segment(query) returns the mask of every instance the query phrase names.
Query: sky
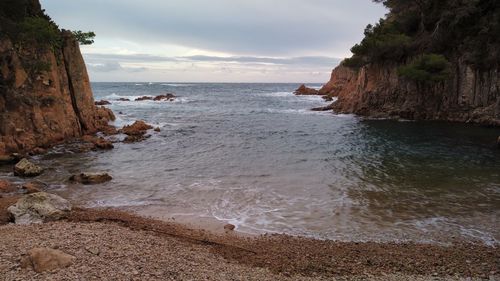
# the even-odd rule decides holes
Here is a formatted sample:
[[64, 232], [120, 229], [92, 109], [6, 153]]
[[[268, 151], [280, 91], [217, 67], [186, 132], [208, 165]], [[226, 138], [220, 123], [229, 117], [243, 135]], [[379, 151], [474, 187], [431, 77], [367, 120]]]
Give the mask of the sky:
[[141, 0], [41, 0], [43, 8], [62, 29], [93, 31], [97, 34], [94, 45], [81, 47], [87, 65], [91, 81], [134, 82], [294, 82], [322, 83], [328, 80], [332, 69], [345, 57], [350, 57], [350, 48], [362, 39], [365, 26], [378, 21], [387, 11], [380, 5], [367, 0]]

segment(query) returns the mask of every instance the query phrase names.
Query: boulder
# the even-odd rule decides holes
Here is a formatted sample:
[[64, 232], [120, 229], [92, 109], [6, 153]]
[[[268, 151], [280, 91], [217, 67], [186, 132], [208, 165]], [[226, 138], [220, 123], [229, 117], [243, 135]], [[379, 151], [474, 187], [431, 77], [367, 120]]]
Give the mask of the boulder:
[[16, 176], [29, 177], [35, 177], [39, 175], [43, 172], [43, 168], [40, 168], [42, 167], [36, 165], [25, 158], [24, 158], [16, 164], [14, 168], [14, 173]]
[[224, 227], [225, 230], [228, 231], [234, 231], [235, 227], [235, 225], [231, 224], [226, 224]]
[[100, 106], [112, 104], [108, 101], [106, 100], [99, 100], [101, 101], [96, 101], [95, 104], [96, 105]]
[[119, 98], [118, 101], [130, 101], [130, 99], [126, 98]]
[[151, 137], [151, 135], [137, 135], [139, 136], [133, 135], [132, 135], [125, 137], [126, 138], [122, 141], [125, 143], [134, 143], [143, 141]]
[[17, 186], [10, 182], [6, 180], [0, 180], [0, 193], [10, 193], [15, 192], [18, 190]]
[[85, 185], [98, 184], [113, 180], [112, 179], [112, 178], [109, 174], [105, 173], [83, 173], [76, 175], [72, 175], [69, 180], [72, 182], [75, 182], [80, 183]]
[[39, 192], [37, 193], [29, 194], [22, 197], [12, 206], [8, 207], [8, 211], [14, 219], [16, 224], [27, 224], [40, 223], [59, 220], [67, 217], [71, 210], [71, 204], [65, 199], [56, 195], [43, 192]]
[[161, 101], [165, 100], [172, 101], [177, 97], [175, 95], [171, 93], [169, 93], [165, 94], [159, 95], [153, 98], [154, 101]]
[[139, 120], [140, 121], [137, 121], [131, 125], [125, 126], [121, 129], [121, 132], [127, 135], [132, 136], [138, 136], [146, 134], [147, 130], [154, 128], [152, 126], [147, 124], [143, 121]]
[[295, 90], [294, 94], [297, 95], [320, 95], [320, 92], [318, 90], [306, 87], [303, 83], [297, 90]]
[[73, 264], [75, 257], [71, 255], [65, 253], [59, 250], [48, 248], [35, 248], [30, 250], [26, 256], [21, 259], [21, 268], [32, 268], [35, 272], [40, 273], [46, 271], [50, 271], [58, 269], [65, 268]]
[[161, 132], [161, 131], [160, 127], [157, 127], [153, 130], [156, 132]]
[[45, 183], [40, 181], [32, 181], [22, 185], [22, 189], [25, 193], [30, 194], [41, 192], [47, 189], [48, 188], [48, 184]]

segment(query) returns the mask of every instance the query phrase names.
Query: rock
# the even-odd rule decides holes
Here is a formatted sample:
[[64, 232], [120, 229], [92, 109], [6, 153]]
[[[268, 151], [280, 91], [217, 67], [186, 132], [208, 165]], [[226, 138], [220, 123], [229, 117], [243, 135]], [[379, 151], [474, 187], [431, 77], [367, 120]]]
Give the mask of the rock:
[[14, 168], [14, 173], [16, 176], [29, 177], [35, 177], [39, 175], [43, 172], [42, 168], [32, 163], [28, 160], [24, 158], [16, 164]]
[[85, 185], [98, 184], [110, 181], [112, 180], [112, 177], [107, 173], [83, 173], [76, 175], [72, 175], [69, 180], [72, 182], [77, 182]]
[[147, 130], [154, 128], [152, 126], [147, 124], [143, 121], [139, 121], [141, 120], [137, 121], [133, 124], [132, 125], [124, 126], [121, 130], [121, 132], [127, 135], [131, 136], [135, 136], [142, 135], [146, 134]]
[[97, 137], [87, 135], [82, 137], [82, 140], [86, 142], [91, 143], [93, 144], [95, 149], [109, 150], [114, 148], [114, 145], [109, 141], [101, 137]]
[[35, 248], [30, 250], [26, 256], [21, 259], [21, 267], [26, 268], [32, 268], [35, 272], [40, 273], [46, 271], [50, 271], [54, 270], [68, 267], [73, 264], [73, 263], [76, 258], [59, 250], [47, 248]]
[[333, 97], [331, 96], [326, 95], [322, 97], [324, 100], [328, 102], [329, 101], [333, 101]]
[[125, 143], [131, 143], [140, 142], [145, 140], [151, 137], [151, 135], [141, 135], [137, 136], [131, 135], [132, 136], [128, 136], [122, 141]]
[[47, 189], [48, 187], [49, 186], [45, 183], [40, 181], [31, 181], [33, 182], [29, 182], [22, 185], [21, 189], [27, 193], [27, 194], [31, 194], [41, 192]]
[[231, 224], [226, 224], [224, 227], [225, 230], [228, 231], [234, 231], [235, 227], [235, 225]]
[[15, 192], [18, 190], [17, 186], [10, 182], [6, 180], [0, 180], [0, 193], [10, 193]]
[[153, 98], [154, 101], [160, 101], [164, 100], [173, 101], [176, 97], [175, 95], [171, 93], [166, 93], [168, 94], [159, 95]]
[[43, 148], [39, 147], [37, 147], [30, 151], [32, 152], [28, 153], [31, 155], [39, 155], [47, 153], [47, 150]]
[[130, 99], [126, 98], [119, 98], [118, 101], [130, 101]]
[[16, 224], [27, 224], [40, 223], [59, 220], [67, 217], [71, 210], [71, 204], [65, 199], [56, 195], [43, 192], [37, 192], [39, 193], [29, 194], [24, 196], [20, 199], [14, 205], [9, 207], [8, 211], [14, 219]]
[[153, 100], [153, 97], [147, 96], [141, 96], [143, 97], [136, 98], [135, 101], [142, 101], [149, 100]]
[[330, 111], [334, 109], [334, 104], [331, 104], [323, 107], [319, 107], [313, 108], [310, 110], [315, 111]]
[[297, 95], [320, 95], [319, 91], [318, 90], [306, 87], [303, 83], [297, 90], [295, 90], [294, 94]]
[[[153, 130], [156, 132], [161, 132], [161, 129], [158, 127], [157, 127]], [[500, 143], [499, 142], [499, 144], [500, 144]]]
[[5, 155], [0, 155], [0, 165], [5, 164], [13, 164], [19, 162], [22, 158], [23, 157], [19, 154], [17, 153], [11, 153], [13, 154]]
[[106, 100], [99, 100], [101, 101], [96, 101], [95, 104], [96, 105], [100, 106], [112, 104], [108, 101]]

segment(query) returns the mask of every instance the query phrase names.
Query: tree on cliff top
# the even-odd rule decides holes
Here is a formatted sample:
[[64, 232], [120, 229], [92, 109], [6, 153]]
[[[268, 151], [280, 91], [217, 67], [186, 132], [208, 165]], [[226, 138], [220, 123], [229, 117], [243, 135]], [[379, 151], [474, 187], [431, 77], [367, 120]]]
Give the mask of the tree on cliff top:
[[369, 63], [388, 62], [403, 64], [410, 59], [427, 54], [435, 54], [440, 55], [449, 60], [455, 60], [459, 57], [479, 69], [488, 69], [498, 67], [500, 63], [500, 14], [500, 1], [496, 0], [372, 0], [377, 3], [381, 3], [389, 9], [387, 16], [374, 26], [369, 25], [365, 31], [365, 38], [351, 49], [353, 57], [344, 61], [344, 66], [359, 67]]
[[83, 32], [80, 30], [76, 31], [73, 31], [73, 34], [78, 42], [82, 45], [90, 45], [94, 43], [94, 39], [96, 35], [95, 33], [91, 31], [89, 32]]

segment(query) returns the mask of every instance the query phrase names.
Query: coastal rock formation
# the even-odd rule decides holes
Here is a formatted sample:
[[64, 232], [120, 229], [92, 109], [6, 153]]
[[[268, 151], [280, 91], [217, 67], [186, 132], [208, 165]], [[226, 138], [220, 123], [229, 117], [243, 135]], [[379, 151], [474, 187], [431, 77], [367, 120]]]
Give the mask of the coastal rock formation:
[[322, 95], [318, 90], [306, 87], [303, 83], [299, 88], [294, 91], [294, 94], [297, 95]]
[[109, 174], [105, 173], [82, 173], [80, 174], [71, 176], [69, 180], [72, 182], [75, 182], [80, 183], [85, 185], [98, 184], [113, 180], [112, 179], [112, 178]]
[[153, 129], [153, 127], [143, 121], [140, 120], [135, 122], [131, 125], [124, 126], [121, 130], [122, 133], [131, 136], [135, 136], [142, 135], [146, 134], [147, 130], [152, 129]]
[[[14, 44], [13, 38], [6, 36], [1, 31], [0, 42], [0, 155], [8, 155], [14, 152], [27, 152], [36, 147], [49, 147], [57, 143], [99, 131], [102, 127], [107, 126], [111, 113], [95, 106], [92, 92], [86, 68], [80, 50], [79, 45], [71, 31], [57, 31], [61, 42], [60, 47], [52, 48], [37, 42], [30, 44], [23, 44], [21, 49], [20, 44]], [[43, 18], [43, 12], [37, 0], [26, 1], [23, 16], [7, 18], [0, 17], [0, 21], [7, 22], [12, 25], [18, 25], [26, 18]]]
[[24, 177], [35, 177], [43, 173], [43, 168], [42, 168], [31, 162], [25, 158], [22, 159], [22, 160], [17, 163], [14, 167], [14, 175]]
[[158, 101], [163, 101], [165, 100], [170, 101], [174, 101], [176, 97], [174, 94], [170, 93], [166, 93], [166, 94], [159, 95], [154, 97], [150, 96], [144, 96], [136, 98], [135, 101], [143, 101], [147, 100]]
[[59, 220], [67, 217], [71, 210], [71, 204], [65, 199], [56, 195], [43, 192], [38, 193], [30, 194], [24, 196], [18, 200], [16, 204], [8, 208], [8, 211], [14, 219], [16, 224], [27, 224], [40, 223]]
[[67, 267], [71, 265], [76, 258], [59, 250], [48, 248], [35, 248], [30, 250], [26, 256], [21, 259], [21, 268], [32, 268], [35, 272], [40, 273], [46, 271], [50, 271], [58, 269]]
[[109, 150], [114, 148], [114, 146], [111, 142], [107, 140], [102, 137], [98, 137], [89, 135], [86, 135], [82, 137], [82, 140], [93, 145], [93, 149], [96, 149]]
[[333, 71], [330, 81], [321, 88], [320, 92], [327, 95], [339, 97], [333, 106], [334, 110], [340, 113], [354, 113], [360, 115], [374, 117], [400, 118], [416, 120], [441, 120], [467, 122], [496, 126], [500, 126], [500, 72], [496, 70], [486, 72], [474, 71], [470, 66], [463, 63], [459, 60], [454, 64], [452, 78], [443, 82], [427, 86], [408, 81], [398, 75], [398, 65], [368, 65], [357, 70], [344, 66], [339, 66]]

